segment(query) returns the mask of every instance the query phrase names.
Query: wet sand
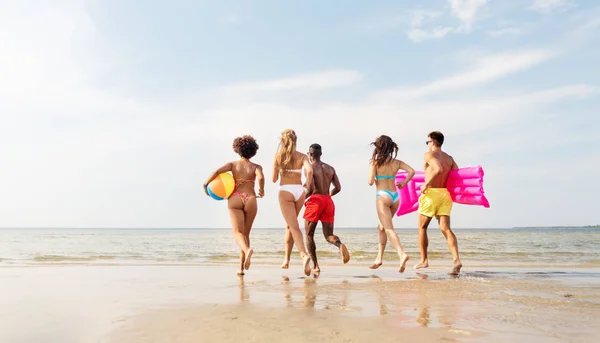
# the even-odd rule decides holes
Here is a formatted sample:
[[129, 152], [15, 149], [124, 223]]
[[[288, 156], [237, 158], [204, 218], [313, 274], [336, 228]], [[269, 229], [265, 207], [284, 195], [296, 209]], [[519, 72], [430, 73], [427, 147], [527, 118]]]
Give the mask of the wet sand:
[[600, 283], [597, 270], [579, 270], [575, 273], [547, 270], [499, 269], [465, 269], [459, 278], [447, 276], [447, 266], [431, 267], [418, 273], [410, 266], [404, 274], [397, 273], [397, 266], [390, 263], [374, 271], [365, 266], [345, 266], [323, 265], [319, 278], [303, 276], [299, 263], [292, 262], [289, 270], [283, 270], [274, 266], [253, 266], [243, 278], [236, 276], [234, 266], [65, 266], [0, 268], [0, 342], [129, 342], [278, 342], [284, 340], [294, 342], [310, 340], [321, 342], [395, 342], [402, 341], [435, 342], [504, 342], [514, 340], [532, 342], [594, 342], [600, 334]]

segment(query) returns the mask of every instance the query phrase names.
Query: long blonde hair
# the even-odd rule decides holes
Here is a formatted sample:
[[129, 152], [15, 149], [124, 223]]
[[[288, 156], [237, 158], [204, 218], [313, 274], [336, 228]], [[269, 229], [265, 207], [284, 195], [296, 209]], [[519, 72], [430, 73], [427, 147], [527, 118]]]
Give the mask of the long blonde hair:
[[289, 168], [293, 162], [293, 155], [296, 150], [296, 146], [297, 138], [296, 134], [292, 129], [287, 129], [281, 132], [281, 140], [279, 145], [278, 152], [276, 160], [279, 165], [280, 169], [285, 170]]

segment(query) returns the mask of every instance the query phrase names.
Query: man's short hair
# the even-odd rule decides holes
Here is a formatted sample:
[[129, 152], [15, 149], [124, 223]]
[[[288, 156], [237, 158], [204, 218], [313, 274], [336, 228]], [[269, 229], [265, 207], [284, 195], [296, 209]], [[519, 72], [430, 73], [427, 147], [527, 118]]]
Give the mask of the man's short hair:
[[440, 147], [443, 145], [444, 141], [444, 135], [439, 131], [431, 131], [428, 136], [434, 143], [436, 145]]
[[311, 148], [319, 155], [323, 154], [322, 153], [322, 150], [320, 145], [316, 143], [312, 144], [311, 143], [310, 148]]

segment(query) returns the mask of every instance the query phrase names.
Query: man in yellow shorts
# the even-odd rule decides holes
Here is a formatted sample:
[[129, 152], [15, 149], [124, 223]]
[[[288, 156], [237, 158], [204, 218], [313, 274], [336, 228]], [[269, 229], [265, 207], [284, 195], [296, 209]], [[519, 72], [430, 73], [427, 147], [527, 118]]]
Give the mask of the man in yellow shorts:
[[438, 131], [434, 131], [429, 134], [426, 143], [429, 150], [424, 156], [425, 183], [422, 185], [418, 211], [419, 215], [419, 241], [421, 256], [421, 262], [413, 267], [416, 269], [427, 268], [428, 264], [427, 250], [428, 246], [427, 228], [434, 215], [438, 221], [439, 227], [446, 239], [453, 256], [453, 268], [450, 274], [454, 275], [458, 275], [462, 267], [458, 252], [458, 246], [456, 237], [450, 228], [450, 215], [453, 203], [451, 196], [446, 187], [446, 183], [451, 170], [458, 169], [457, 165], [453, 158], [441, 149], [444, 139], [444, 135]]

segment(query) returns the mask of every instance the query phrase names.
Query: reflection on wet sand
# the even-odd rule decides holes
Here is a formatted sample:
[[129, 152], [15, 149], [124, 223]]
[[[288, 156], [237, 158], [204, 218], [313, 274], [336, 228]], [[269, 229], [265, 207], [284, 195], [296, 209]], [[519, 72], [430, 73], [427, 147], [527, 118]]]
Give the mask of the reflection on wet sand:
[[[379, 276], [375, 275], [357, 277], [361, 279], [367, 279], [369, 281], [353, 283], [345, 279], [335, 283], [325, 279], [310, 278], [300, 277], [291, 281], [289, 276], [282, 275], [279, 290], [285, 307], [290, 308], [318, 309], [325, 310], [337, 309], [353, 313], [386, 317], [391, 316], [394, 320], [410, 327], [412, 322], [421, 327], [437, 327], [452, 328], [455, 322], [456, 315], [460, 312], [460, 306], [450, 298], [436, 306], [430, 304], [438, 302], [423, 292], [409, 294], [405, 292], [395, 292], [393, 286], [398, 280], [385, 280]], [[264, 292], [261, 287], [248, 287], [244, 281], [244, 276], [239, 276], [239, 297], [241, 304], [249, 301], [252, 292]], [[429, 282], [428, 274], [416, 273], [415, 282]], [[277, 289], [269, 288], [269, 293], [277, 298]]]
[[[546, 282], [538, 283], [511, 278], [492, 278], [487, 274], [479, 273], [465, 274], [459, 279], [436, 273], [418, 273], [403, 279], [392, 276], [364, 275], [340, 275], [322, 275], [318, 278], [281, 276], [281, 281], [274, 284], [262, 281], [247, 283], [240, 277], [239, 302], [248, 302], [251, 297], [254, 304], [282, 305], [287, 308], [308, 309], [305, 315], [314, 316], [327, 316], [328, 310], [337, 311], [351, 317], [378, 317], [380, 322], [393, 327], [439, 329], [451, 330], [462, 335], [472, 335], [474, 326], [491, 328], [503, 326], [510, 329], [533, 330], [542, 330], [544, 335], [555, 331], [546, 328], [548, 320], [537, 320], [532, 316], [550, 304], [570, 312], [593, 311], [599, 307], [592, 298], [578, 295], [567, 298], [562, 294], [575, 294], [574, 290], [555, 284], [551, 290]], [[522, 327], [524, 315], [534, 329]], [[543, 313], [546, 317], [555, 315], [551, 313]], [[572, 327], [567, 324], [567, 331]]]
[[239, 295], [240, 303], [244, 303], [249, 301], [250, 298], [249, 291], [245, 286], [244, 275], [238, 275], [239, 283]]

